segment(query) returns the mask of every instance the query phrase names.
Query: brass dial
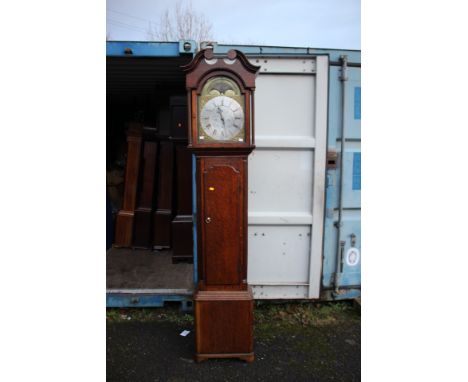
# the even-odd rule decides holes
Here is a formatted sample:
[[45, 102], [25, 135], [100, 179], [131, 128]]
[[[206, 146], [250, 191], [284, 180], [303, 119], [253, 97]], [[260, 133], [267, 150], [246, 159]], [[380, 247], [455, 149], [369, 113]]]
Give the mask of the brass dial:
[[219, 140], [223, 141], [227, 140], [231, 140], [240, 133], [244, 125], [244, 114], [241, 105], [235, 100], [223, 95], [211, 99], [205, 104], [200, 114], [201, 122], [201, 126], [203, 130], [207, 135], [215, 140]]
[[244, 96], [235, 82], [229, 78], [220, 76], [208, 80], [203, 88], [198, 102], [199, 112], [199, 131], [198, 142], [220, 141], [225, 142], [243, 142], [245, 138], [245, 124], [244, 101]]

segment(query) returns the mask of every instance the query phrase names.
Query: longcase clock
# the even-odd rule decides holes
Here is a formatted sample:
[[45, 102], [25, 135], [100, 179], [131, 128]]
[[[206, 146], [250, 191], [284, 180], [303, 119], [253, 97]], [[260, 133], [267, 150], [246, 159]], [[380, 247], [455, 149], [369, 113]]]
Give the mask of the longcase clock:
[[253, 99], [255, 80], [259, 67], [252, 65], [240, 51], [232, 50], [225, 55], [214, 55], [212, 49], [206, 49], [199, 52], [185, 68], [190, 120], [189, 133], [189, 148], [194, 153], [196, 161], [197, 229], [199, 281], [195, 295], [196, 360], [201, 361], [210, 358], [239, 358], [249, 362], [253, 361], [253, 294], [247, 283], [247, 158], [254, 148]]

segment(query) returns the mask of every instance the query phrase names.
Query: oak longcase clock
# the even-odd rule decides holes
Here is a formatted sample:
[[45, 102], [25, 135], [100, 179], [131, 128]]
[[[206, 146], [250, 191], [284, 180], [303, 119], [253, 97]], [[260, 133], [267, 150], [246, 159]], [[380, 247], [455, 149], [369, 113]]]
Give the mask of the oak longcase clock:
[[182, 68], [186, 71], [186, 82], [188, 93], [190, 121], [189, 132], [189, 147], [196, 157], [196, 170], [198, 269], [199, 281], [195, 295], [196, 357], [197, 362], [209, 358], [240, 358], [249, 362], [254, 360], [253, 345], [253, 297], [247, 279], [247, 159], [254, 147], [253, 110], [253, 94], [255, 87], [255, 80], [259, 67], [252, 65], [240, 51], [232, 50], [225, 55], [214, 55], [212, 49], [199, 51], [190, 64]]

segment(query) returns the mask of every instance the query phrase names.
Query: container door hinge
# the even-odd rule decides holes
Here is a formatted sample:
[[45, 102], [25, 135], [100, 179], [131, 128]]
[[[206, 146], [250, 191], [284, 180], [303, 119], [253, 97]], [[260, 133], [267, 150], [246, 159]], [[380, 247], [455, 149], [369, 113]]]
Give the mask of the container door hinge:
[[337, 167], [337, 165], [338, 155], [336, 150], [328, 150], [327, 152], [326, 161], [327, 163], [326, 168], [329, 169], [336, 169]]

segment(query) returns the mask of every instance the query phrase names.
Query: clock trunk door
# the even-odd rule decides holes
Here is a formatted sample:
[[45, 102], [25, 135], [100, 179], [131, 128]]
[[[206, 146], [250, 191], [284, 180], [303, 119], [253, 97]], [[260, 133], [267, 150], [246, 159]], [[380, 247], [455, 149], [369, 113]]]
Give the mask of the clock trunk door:
[[234, 157], [205, 157], [203, 161], [201, 192], [204, 206], [201, 221], [203, 228], [203, 250], [205, 278], [206, 285], [239, 285], [242, 280], [241, 264], [243, 245], [243, 209], [244, 199], [242, 195], [242, 177], [243, 163], [242, 158]]

